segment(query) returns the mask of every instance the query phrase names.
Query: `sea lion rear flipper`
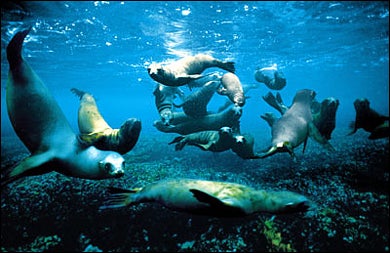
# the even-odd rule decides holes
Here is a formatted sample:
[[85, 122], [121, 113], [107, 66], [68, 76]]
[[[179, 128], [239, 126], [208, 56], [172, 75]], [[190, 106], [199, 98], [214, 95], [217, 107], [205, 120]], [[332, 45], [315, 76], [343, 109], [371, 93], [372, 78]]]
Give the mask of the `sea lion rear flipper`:
[[335, 150], [333, 147], [324, 136], [322, 136], [318, 129], [314, 124], [315, 123], [311, 122], [308, 124], [309, 136], [310, 136], [316, 141], [321, 144], [328, 150], [334, 152], [332, 151], [336, 151]]
[[232, 73], [235, 73], [235, 63], [233, 62], [223, 62], [217, 67], [221, 67], [220, 68]]
[[18, 179], [27, 175], [39, 175], [48, 172], [44, 166], [47, 163], [55, 158], [48, 152], [38, 154], [29, 156], [24, 159], [15, 166], [6, 171], [5, 175], [1, 182], [1, 186], [8, 184]]
[[73, 93], [81, 99], [82, 98], [85, 93], [86, 95], [86, 92], [80, 90], [75, 88], [71, 88], [71, 92]]
[[124, 207], [131, 204], [135, 202], [133, 197], [132, 196], [140, 190], [139, 188], [130, 190], [113, 187], [109, 187], [107, 188], [110, 194], [104, 201], [103, 205], [99, 207], [99, 210], [114, 208]]

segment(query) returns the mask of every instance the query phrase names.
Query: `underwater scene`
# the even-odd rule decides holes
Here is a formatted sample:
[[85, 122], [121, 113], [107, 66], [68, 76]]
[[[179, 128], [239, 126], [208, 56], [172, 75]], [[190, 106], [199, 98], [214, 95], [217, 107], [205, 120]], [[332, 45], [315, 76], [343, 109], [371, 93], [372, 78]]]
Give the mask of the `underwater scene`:
[[389, 5], [386, 1], [66, 1], [2, 1], [1, 20], [1, 252], [349, 252], [389, 252]]

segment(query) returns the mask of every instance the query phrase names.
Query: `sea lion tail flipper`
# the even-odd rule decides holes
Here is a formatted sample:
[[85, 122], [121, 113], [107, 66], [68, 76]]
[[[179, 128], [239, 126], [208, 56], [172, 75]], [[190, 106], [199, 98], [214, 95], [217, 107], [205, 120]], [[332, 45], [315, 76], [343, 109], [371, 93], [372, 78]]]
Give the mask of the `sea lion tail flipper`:
[[31, 27], [27, 29], [16, 33], [10, 42], [7, 47], [7, 59], [9, 63], [11, 71], [18, 67], [20, 63], [22, 60], [22, 52], [23, 42], [26, 36], [27, 36], [31, 29]]
[[235, 73], [235, 63], [233, 62], [222, 62], [219, 66], [220, 68], [232, 73]]
[[85, 93], [86, 95], [86, 92], [80, 90], [75, 88], [71, 88], [71, 92], [73, 93], [81, 99], [82, 98]]
[[124, 207], [131, 204], [136, 202], [134, 196], [140, 189], [134, 189], [130, 190], [113, 187], [109, 187], [107, 188], [110, 194], [104, 201], [103, 205], [99, 207], [99, 210]]
[[54, 159], [49, 152], [46, 152], [38, 154], [29, 156], [24, 159], [15, 166], [11, 167], [6, 171], [4, 176], [1, 181], [1, 185], [2, 187], [22, 177], [32, 175], [38, 175], [46, 173], [46, 168], [44, 165]]

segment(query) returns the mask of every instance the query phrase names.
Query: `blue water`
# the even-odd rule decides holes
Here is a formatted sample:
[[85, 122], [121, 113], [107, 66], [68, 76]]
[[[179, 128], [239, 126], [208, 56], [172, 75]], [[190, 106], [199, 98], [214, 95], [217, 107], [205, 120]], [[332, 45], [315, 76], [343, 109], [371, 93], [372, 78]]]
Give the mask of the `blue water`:
[[[118, 128], [127, 117], [137, 117], [143, 121], [143, 134], [158, 131], [151, 125], [158, 117], [152, 93], [155, 83], [147, 74], [146, 67], [153, 61], [158, 62], [177, 59], [183, 56], [198, 53], [209, 53], [218, 59], [235, 61], [236, 73], [243, 84], [255, 84], [254, 71], [257, 67], [264, 67], [276, 63], [287, 79], [287, 86], [280, 92], [286, 103], [290, 104], [296, 91], [303, 88], [315, 89], [319, 101], [331, 96], [340, 99], [340, 104], [336, 119], [338, 128], [346, 127], [355, 115], [353, 101], [359, 97], [367, 97], [371, 102], [371, 106], [381, 113], [389, 115], [389, 74], [388, 27], [389, 21], [388, 4], [383, 2], [166, 2], [34, 2], [25, 4], [25, 10], [2, 16], [1, 115], [1, 134], [12, 134], [5, 103], [5, 91], [8, 66], [5, 55], [5, 47], [15, 32], [22, 27], [34, 26], [24, 45], [24, 56], [53, 93], [76, 131], [78, 100], [69, 90], [74, 87], [90, 92], [97, 98], [100, 111], [110, 125]], [[262, 83], [260, 88], [249, 92], [250, 98], [245, 106], [241, 126], [243, 130], [253, 131], [269, 127], [258, 116], [272, 109], [260, 98], [270, 90]], [[216, 95], [210, 105], [210, 109], [220, 106]]]
[[[389, 139], [367, 140], [368, 133], [361, 129], [353, 136], [347, 136], [349, 123], [355, 119], [354, 100], [365, 96], [371, 103], [371, 107], [381, 114], [389, 115], [389, 6], [387, 1], [345, 2], [288, 2], [177, 1], [142, 2], [89, 2], [24, 2], [21, 6], [2, 0], [1, 41], [1, 110], [2, 168], [8, 168], [29, 154], [16, 136], [8, 118], [5, 97], [8, 67], [5, 47], [17, 31], [33, 26], [24, 43], [23, 56], [52, 92], [74, 130], [78, 133], [77, 114], [79, 99], [69, 90], [74, 87], [94, 94], [101, 113], [112, 128], [118, 128], [128, 118], [138, 118], [143, 123], [140, 138], [134, 149], [125, 155], [128, 170], [123, 178], [98, 181], [70, 178], [54, 172], [16, 181], [3, 190], [1, 200], [2, 216], [1, 251], [41, 250], [81, 251], [92, 245], [108, 251], [241, 251], [282, 251], [264, 236], [264, 220], [273, 221], [276, 232], [282, 233], [284, 243], [289, 243], [298, 251], [389, 251]], [[297, 151], [299, 161], [295, 164], [287, 153], [259, 160], [243, 160], [230, 151], [214, 154], [190, 147], [178, 152], [166, 144], [177, 135], [160, 132], [152, 125], [159, 117], [152, 92], [156, 84], [148, 74], [146, 68], [150, 63], [174, 60], [199, 53], [206, 53], [222, 60], [234, 61], [237, 75], [243, 84], [255, 84], [254, 69], [276, 64], [287, 79], [287, 86], [279, 92], [288, 106], [298, 90], [308, 88], [316, 91], [318, 102], [330, 96], [339, 99], [335, 130], [330, 141], [337, 151], [328, 154], [311, 139], [305, 152]], [[318, 210], [307, 218], [300, 214], [273, 217], [267, 214], [232, 220], [199, 217], [170, 211], [152, 203], [100, 213], [96, 211], [103, 201], [106, 186], [138, 187], [162, 178], [179, 176], [236, 182], [269, 189], [287, 189], [302, 193], [317, 204]], [[271, 137], [269, 125], [259, 117], [266, 112], [277, 112], [263, 101], [262, 96], [271, 91], [263, 83], [259, 88], [250, 90], [241, 119], [241, 132], [254, 134], [257, 152], [269, 146]], [[209, 104], [209, 110], [216, 110], [226, 99], [216, 93]], [[50, 236], [58, 236], [63, 243], [38, 242], [43, 239], [56, 240]], [[190, 93], [189, 88], [182, 86], [183, 92]], [[208, 68], [205, 73], [217, 70]]]

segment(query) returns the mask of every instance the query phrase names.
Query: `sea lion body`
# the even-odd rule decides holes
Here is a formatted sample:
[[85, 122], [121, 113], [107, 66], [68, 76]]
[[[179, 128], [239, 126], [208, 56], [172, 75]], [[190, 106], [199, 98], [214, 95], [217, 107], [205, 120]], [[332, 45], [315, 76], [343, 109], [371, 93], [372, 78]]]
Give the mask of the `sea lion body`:
[[125, 121], [119, 129], [114, 129], [109, 126], [99, 111], [94, 97], [89, 93], [73, 88], [70, 90], [80, 98], [80, 104], [78, 112], [78, 125], [81, 139], [89, 145], [93, 145], [100, 150], [108, 150], [115, 151], [123, 155], [133, 149], [138, 140], [141, 129], [141, 120], [134, 118], [130, 118]]
[[202, 117], [208, 114], [207, 107], [208, 104], [216, 91], [218, 86], [220, 85], [220, 81], [209, 81], [197, 90], [193, 92], [185, 98], [183, 103], [179, 104], [174, 104], [174, 106], [178, 108], [182, 107], [185, 114], [191, 117], [196, 118]]
[[[176, 117], [174, 113], [174, 119], [171, 125], [167, 126], [160, 120], [155, 121], [154, 125], [159, 131], [169, 133], [176, 133], [184, 135], [201, 131], [213, 130], [217, 130], [225, 126], [233, 128], [233, 132], [239, 132], [239, 120], [242, 114], [242, 108], [238, 106], [232, 106], [221, 112], [207, 115], [199, 118], [194, 118], [187, 116], [183, 113], [176, 113], [180, 116]], [[174, 120], [177, 119], [177, 121]]]
[[313, 137], [318, 142], [322, 144], [330, 150], [334, 150], [332, 146], [328, 142], [319, 132], [313, 122], [313, 118], [311, 112], [311, 104], [316, 94], [314, 91], [305, 89], [297, 92], [293, 100], [292, 106], [284, 113], [282, 117], [274, 122], [272, 126], [272, 141], [271, 148], [261, 156], [263, 158], [271, 155], [277, 152], [289, 152], [291, 156], [295, 157], [293, 149], [304, 143], [303, 152], [305, 149], [307, 140], [309, 136]]
[[[331, 97], [324, 99], [321, 103], [320, 107], [320, 111], [317, 113], [313, 114], [313, 122], [323, 137], [324, 136], [327, 140], [331, 140], [331, 135], [336, 126], [336, 114], [339, 104], [339, 100], [335, 98]], [[313, 111], [313, 105], [312, 107], [312, 113]]]
[[169, 125], [170, 124], [173, 117], [173, 109], [174, 101], [177, 97], [181, 97], [179, 98], [183, 99], [184, 93], [180, 88], [168, 86], [161, 84], [158, 83], [153, 93], [155, 97], [155, 104], [158, 111], [161, 119], [165, 125]]
[[175, 144], [175, 150], [177, 151], [183, 149], [185, 145], [189, 145], [196, 146], [200, 148], [205, 151], [220, 152], [225, 151], [230, 149], [232, 145], [234, 140], [233, 138], [232, 129], [228, 127], [223, 127], [217, 131], [210, 130], [208, 131], [203, 131], [192, 133], [187, 135], [179, 136], [175, 138], [169, 144]]
[[139, 189], [127, 190], [116, 188], [109, 188], [111, 194], [100, 209], [117, 208], [145, 202], [157, 202], [172, 210], [204, 215], [219, 217], [237, 217], [249, 215], [259, 212], [265, 212], [277, 214], [304, 212], [310, 208], [311, 203], [305, 196], [289, 191], [274, 191], [256, 190], [250, 187], [244, 185], [233, 183], [191, 179], [168, 179], [149, 184]]
[[245, 100], [244, 91], [241, 83], [238, 77], [233, 73], [228, 72], [223, 75], [221, 79], [221, 87], [217, 90], [218, 94], [227, 96], [235, 105], [241, 106], [241, 107], [245, 105]]
[[173, 62], [169, 64], [164, 65], [160, 63], [152, 63], [147, 69], [149, 74], [152, 79], [162, 84], [169, 86], [180, 86], [185, 85], [192, 81], [203, 77], [202, 73], [205, 69], [213, 67], [217, 67], [225, 70], [231, 72], [235, 72], [234, 63], [232, 62], [224, 62], [217, 59], [209, 55], [203, 54], [196, 54], [198, 55], [185, 57]]
[[351, 122], [350, 127], [353, 130], [347, 135], [352, 135], [360, 128], [364, 129], [367, 132], [371, 133], [368, 139], [376, 139], [389, 137], [389, 116], [385, 116], [380, 114], [371, 108], [369, 100], [365, 98], [355, 99], [354, 104], [356, 115], [355, 121]]
[[24, 176], [43, 174], [53, 170], [69, 176], [91, 179], [100, 179], [118, 177], [124, 175], [124, 158], [115, 152], [98, 150], [94, 147], [87, 147], [80, 143], [76, 135], [71, 128], [65, 116], [48, 89], [29, 65], [22, 57], [21, 53], [24, 39], [31, 30], [25, 30], [15, 34], [7, 48], [7, 57], [10, 67], [7, 86], [6, 100], [8, 113], [11, 123], [17, 135], [32, 154], [7, 171], [1, 184], [4, 185]]

